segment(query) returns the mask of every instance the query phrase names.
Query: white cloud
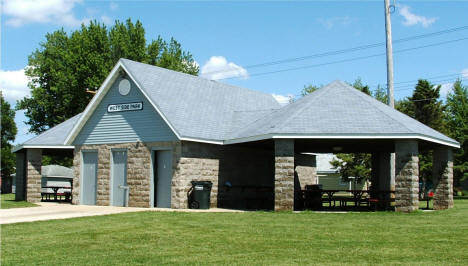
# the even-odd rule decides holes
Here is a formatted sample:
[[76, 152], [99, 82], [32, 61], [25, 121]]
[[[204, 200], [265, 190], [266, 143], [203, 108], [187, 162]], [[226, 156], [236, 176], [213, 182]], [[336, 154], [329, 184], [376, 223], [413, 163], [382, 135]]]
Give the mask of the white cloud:
[[4, 13], [7, 17], [6, 23], [13, 26], [18, 27], [30, 23], [54, 23], [69, 26], [76, 26], [89, 21], [89, 18], [84, 18], [80, 19], [76, 18], [73, 12], [73, 9], [76, 3], [81, 3], [83, 0], [5, 0], [4, 2], [3, 9]]
[[445, 84], [441, 84], [440, 93], [440, 97], [443, 99], [445, 99], [449, 92], [451, 92], [453, 88], [454, 83], [443, 83]]
[[201, 76], [208, 79], [215, 80], [230, 78], [235, 77], [247, 78], [248, 74], [247, 70], [240, 66], [232, 62], [228, 62], [226, 58], [222, 56], [213, 56], [201, 67]]
[[24, 96], [28, 96], [30, 92], [29, 88], [27, 87], [28, 79], [25, 73], [24, 69], [19, 69], [21, 70], [9, 71], [0, 70], [0, 84], [2, 92], [6, 100], [11, 103], [14, 104], [16, 100], [22, 99]]
[[318, 18], [317, 21], [328, 29], [332, 29], [334, 26], [339, 25], [348, 25], [352, 23], [353, 21], [354, 20], [350, 17], [348, 16], [344, 16], [342, 17], [338, 17], [322, 18]]
[[111, 10], [115, 10], [119, 8], [119, 5], [116, 3], [115, 2], [111, 2], [109, 7], [110, 7]]
[[283, 106], [288, 104], [291, 103], [294, 97], [292, 94], [289, 94], [285, 96], [284, 95], [272, 94], [272, 95], [276, 100], [281, 105]]
[[426, 28], [430, 26], [432, 24], [438, 19], [434, 17], [431, 18], [414, 14], [410, 11], [410, 7], [405, 5], [399, 5], [399, 14], [404, 17], [403, 25], [407, 26], [411, 26], [419, 24]]
[[113, 23], [113, 19], [112, 18], [105, 15], [102, 15], [101, 17], [101, 21], [105, 24], [109, 25]]
[[467, 69], [463, 69], [462, 72], [462, 77], [464, 78], [468, 78], [468, 67]]

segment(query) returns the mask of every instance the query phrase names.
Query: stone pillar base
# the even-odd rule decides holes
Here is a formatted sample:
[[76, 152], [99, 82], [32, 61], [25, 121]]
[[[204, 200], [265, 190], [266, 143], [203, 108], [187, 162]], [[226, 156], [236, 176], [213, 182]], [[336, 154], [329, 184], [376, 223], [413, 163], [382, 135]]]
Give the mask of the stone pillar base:
[[396, 158], [395, 167], [395, 210], [398, 212], [412, 212], [419, 209], [419, 172], [418, 144], [416, 140], [400, 140], [395, 143]]
[[434, 187], [433, 210], [439, 210], [444, 209], [453, 208], [453, 154], [450, 148], [441, 147], [441, 148], [434, 149], [433, 156], [433, 177]]
[[294, 140], [288, 140], [280, 139], [275, 141], [275, 208], [274, 206], [275, 211], [279, 211], [284, 210], [292, 211], [294, 207]]
[[42, 149], [27, 149], [26, 154], [26, 200], [29, 202], [41, 202], [41, 181], [42, 175], [41, 177], [42, 157]]

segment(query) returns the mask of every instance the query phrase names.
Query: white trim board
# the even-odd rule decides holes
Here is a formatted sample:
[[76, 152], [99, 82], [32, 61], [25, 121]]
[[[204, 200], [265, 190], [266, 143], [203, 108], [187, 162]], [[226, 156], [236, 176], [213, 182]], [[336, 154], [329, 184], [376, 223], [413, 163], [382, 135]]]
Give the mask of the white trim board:
[[456, 148], [460, 148], [461, 145], [437, 139], [422, 135], [415, 134], [393, 135], [313, 135], [291, 134], [266, 134], [256, 136], [234, 139], [224, 141], [224, 144], [233, 144], [247, 142], [269, 139], [416, 139], [423, 140], [444, 145]]
[[13, 146], [12, 152], [14, 153], [22, 149], [62, 149], [74, 149], [75, 147], [76, 146], [68, 145], [30, 145], [24, 144], [26, 145], [18, 145], [14, 147]]

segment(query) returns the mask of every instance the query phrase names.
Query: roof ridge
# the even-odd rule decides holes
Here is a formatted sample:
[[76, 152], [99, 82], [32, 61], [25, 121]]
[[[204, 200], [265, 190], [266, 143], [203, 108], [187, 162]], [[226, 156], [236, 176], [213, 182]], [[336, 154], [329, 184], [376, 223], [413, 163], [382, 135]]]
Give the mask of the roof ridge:
[[274, 97], [269, 93], [268, 93], [248, 88], [238, 86], [220, 82], [202, 77], [203, 76], [189, 74], [182, 72], [169, 69], [157, 66], [132, 60], [125, 58], [121, 58], [119, 59], [124, 65], [126, 60], [132, 63], [135, 63], [149, 67], [157, 68], [158, 69], [166, 72], [180, 75], [195, 79], [204, 80], [202, 81], [210, 82], [214, 84], [218, 84], [224, 86], [229, 86], [227, 87], [242, 89], [251, 92], [259, 94], [268, 95], [272, 97]]
[[[382, 103], [382, 105], [384, 105], [390, 108], [390, 106], [386, 105], [383, 103], [372, 97], [372, 96], [365, 93], [351, 86], [346, 84], [348, 86], [353, 89], [351, 91], [357, 95], [358, 95], [372, 105], [377, 108], [377, 110], [388, 118], [397, 123], [411, 132], [413, 131], [404, 124], [397, 120], [392, 117], [383, 111], [380, 106], [375, 104], [376, 103]], [[396, 109], [394, 108], [392, 109], [398, 112], [400, 112]], [[368, 96], [369, 97], [364, 97], [364, 96]]]
[[[321, 96], [326, 92], [329, 86], [328, 85], [326, 86], [321, 88], [309, 94], [304, 96], [296, 102], [293, 102], [290, 106], [294, 104], [298, 105], [303, 103], [302, 102], [310, 103], [308, 102], [314, 101]], [[296, 110], [294, 110], [292, 115], [288, 116], [277, 128], [275, 125], [275, 129], [281, 128], [284, 125], [290, 121], [297, 116], [297, 114], [301, 112], [305, 109], [309, 107], [307, 104], [303, 104], [305, 105], [301, 107]]]

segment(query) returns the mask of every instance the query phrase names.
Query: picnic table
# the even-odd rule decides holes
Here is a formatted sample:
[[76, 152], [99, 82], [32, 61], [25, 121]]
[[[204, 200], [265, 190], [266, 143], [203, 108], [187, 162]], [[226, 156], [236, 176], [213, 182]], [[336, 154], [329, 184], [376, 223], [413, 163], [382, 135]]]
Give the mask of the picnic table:
[[[58, 201], [58, 196], [65, 196], [65, 201], [70, 201], [71, 199], [71, 194], [72, 186], [44, 186], [43, 189], [52, 189], [54, 193], [42, 192], [41, 195], [42, 200], [44, 200], [44, 195], [46, 198], [46, 200], [50, 200], [50, 195], [52, 194], [54, 198], [54, 201]], [[61, 189], [70, 189], [70, 192], [60, 193], [57, 192]]]
[[[377, 206], [388, 204], [394, 200], [390, 195], [395, 191], [377, 190], [316, 190], [315, 193], [320, 193], [321, 197], [317, 200], [320, 200], [320, 206], [322, 206], [323, 202], [330, 204], [328, 207], [336, 207], [336, 202], [339, 202], [339, 207], [344, 208], [348, 207], [348, 202], [354, 203], [354, 207], [359, 207], [364, 205], [367, 207], [377, 209]], [[312, 192], [309, 190], [303, 190], [300, 192], [304, 195]], [[338, 193], [343, 193], [346, 195], [335, 195]], [[315, 205], [310, 203], [307, 205]]]

